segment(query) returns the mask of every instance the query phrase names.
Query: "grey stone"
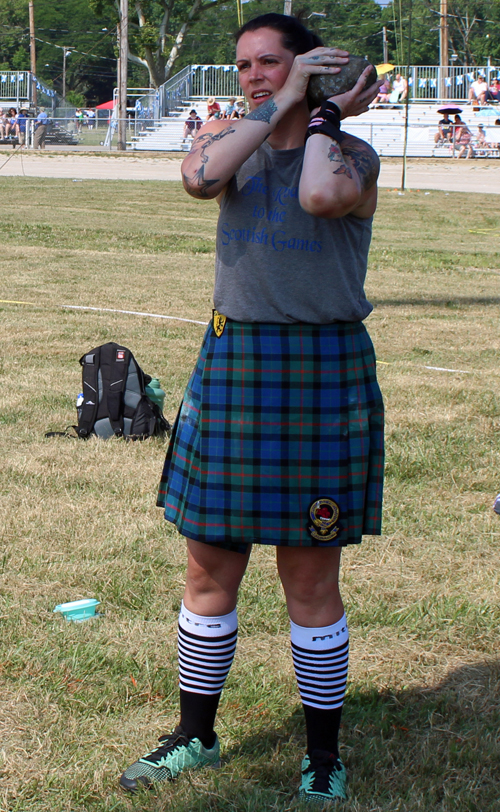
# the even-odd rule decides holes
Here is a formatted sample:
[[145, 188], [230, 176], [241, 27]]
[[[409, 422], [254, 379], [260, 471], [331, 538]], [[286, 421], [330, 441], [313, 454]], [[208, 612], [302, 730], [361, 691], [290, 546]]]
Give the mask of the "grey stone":
[[[361, 74], [371, 63], [362, 57], [350, 55], [348, 64], [342, 66], [340, 73], [332, 75], [314, 75], [310, 77], [307, 94], [309, 105], [311, 109], [320, 105], [327, 98], [347, 92], [353, 88]], [[377, 79], [377, 73], [375, 67], [372, 66], [372, 70], [367, 79], [365, 87], [372, 85]]]

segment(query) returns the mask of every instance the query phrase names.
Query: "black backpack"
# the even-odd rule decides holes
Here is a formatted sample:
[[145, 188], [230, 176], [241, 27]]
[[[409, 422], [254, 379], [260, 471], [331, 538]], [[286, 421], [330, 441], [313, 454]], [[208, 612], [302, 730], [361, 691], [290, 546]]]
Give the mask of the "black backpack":
[[115, 436], [133, 439], [144, 439], [151, 436], [163, 436], [170, 431], [170, 426], [159, 406], [147, 397], [145, 388], [152, 378], [143, 372], [129, 349], [113, 342], [109, 342], [85, 353], [79, 361], [82, 366], [83, 402], [78, 411], [78, 425], [75, 429], [79, 437], [85, 439], [92, 435], [105, 439]]

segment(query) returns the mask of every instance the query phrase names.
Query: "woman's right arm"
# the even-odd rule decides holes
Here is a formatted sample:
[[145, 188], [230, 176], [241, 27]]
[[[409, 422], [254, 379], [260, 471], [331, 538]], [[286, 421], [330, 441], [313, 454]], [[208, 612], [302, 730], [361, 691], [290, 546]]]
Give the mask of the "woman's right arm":
[[279, 109], [271, 98], [255, 112], [262, 115], [258, 118], [251, 113], [241, 120], [212, 120], [201, 127], [189, 153], [182, 163], [182, 178], [185, 189], [192, 197], [209, 199], [214, 198], [222, 191], [236, 171], [263, 142], [273, 130], [279, 118], [276, 114]]

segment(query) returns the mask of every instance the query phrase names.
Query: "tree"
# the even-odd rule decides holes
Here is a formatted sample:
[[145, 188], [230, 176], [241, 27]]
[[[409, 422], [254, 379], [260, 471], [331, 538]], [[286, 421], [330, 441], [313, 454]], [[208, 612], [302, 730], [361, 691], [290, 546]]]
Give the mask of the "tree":
[[[147, 67], [152, 86], [158, 87], [168, 79], [184, 44], [186, 34], [192, 25], [206, 10], [214, 8], [220, 0], [137, 0], [129, 6], [129, 61], [136, 65]], [[117, 20], [119, 16], [119, 0], [90, 0], [91, 5], [96, 14], [102, 14], [113, 9]]]
[[28, 0], [0, 0], [0, 70], [29, 70], [30, 65], [29, 52], [29, 40], [25, 37], [26, 26], [28, 18]]

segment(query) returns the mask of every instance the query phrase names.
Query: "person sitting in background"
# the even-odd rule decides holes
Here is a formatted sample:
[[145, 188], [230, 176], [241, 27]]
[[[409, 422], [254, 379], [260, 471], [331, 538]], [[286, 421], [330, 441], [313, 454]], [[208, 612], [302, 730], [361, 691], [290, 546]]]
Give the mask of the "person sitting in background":
[[470, 103], [474, 103], [475, 102], [484, 105], [486, 102], [486, 95], [488, 90], [488, 86], [485, 79], [483, 75], [479, 75], [476, 81], [473, 81], [469, 89], [469, 94], [468, 98]]
[[237, 102], [235, 108], [231, 117], [234, 119], [244, 118], [245, 114], [245, 104], [244, 99], [240, 98]]
[[16, 108], [11, 107], [8, 112], [6, 125], [5, 129], [5, 133], [6, 137], [11, 137], [18, 134], [17, 125], [17, 112]]
[[372, 106], [374, 107], [380, 104], [385, 104], [389, 102], [390, 86], [390, 81], [387, 75], [385, 75], [383, 85], [380, 86], [378, 94], [374, 101]]
[[213, 117], [216, 112], [221, 113], [221, 109], [219, 104], [216, 100], [214, 96], [210, 96], [207, 100], [207, 121], [212, 117]]
[[394, 82], [393, 81], [392, 90], [389, 99], [390, 103], [397, 103], [406, 99], [408, 92], [408, 84], [406, 79], [402, 75], [398, 73]]
[[196, 110], [192, 109], [190, 112], [188, 117], [185, 122], [183, 134], [183, 141], [185, 141], [188, 136], [195, 137], [202, 125], [202, 120], [197, 114]]
[[487, 92], [486, 97], [486, 101], [500, 102], [500, 86], [497, 78], [493, 78]]
[[18, 133], [19, 145], [24, 145], [26, 138], [26, 130], [28, 119], [28, 112], [25, 108], [21, 108], [17, 117]]
[[459, 158], [463, 156], [467, 152], [466, 158], [474, 157], [474, 152], [472, 146], [472, 134], [466, 124], [461, 119], [460, 115], [455, 115], [454, 130], [454, 140], [455, 146], [459, 148], [459, 151], [456, 157]]
[[486, 134], [484, 129], [484, 125], [480, 124], [479, 123], [476, 138], [477, 145], [480, 146], [488, 147], [489, 145], [487, 142], [486, 138]]
[[236, 101], [236, 97], [231, 97], [228, 99], [228, 103], [225, 108], [223, 117], [226, 119], [231, 119], [233, 113], [235, 109]]
[[443, 113], [444, 117], [439, 121], [438, 126], [438, 131], [434, 137], [435, 144], [437, 144], [441, 141], [447, 142], [451, 142], [452, 139], [453, 125], [448, 113]]
[[0, 139], [2, 139], [6, 137], [6, 133], [7, 117], [4, 113], [4, 111], [2, 107], [0, 107]]

